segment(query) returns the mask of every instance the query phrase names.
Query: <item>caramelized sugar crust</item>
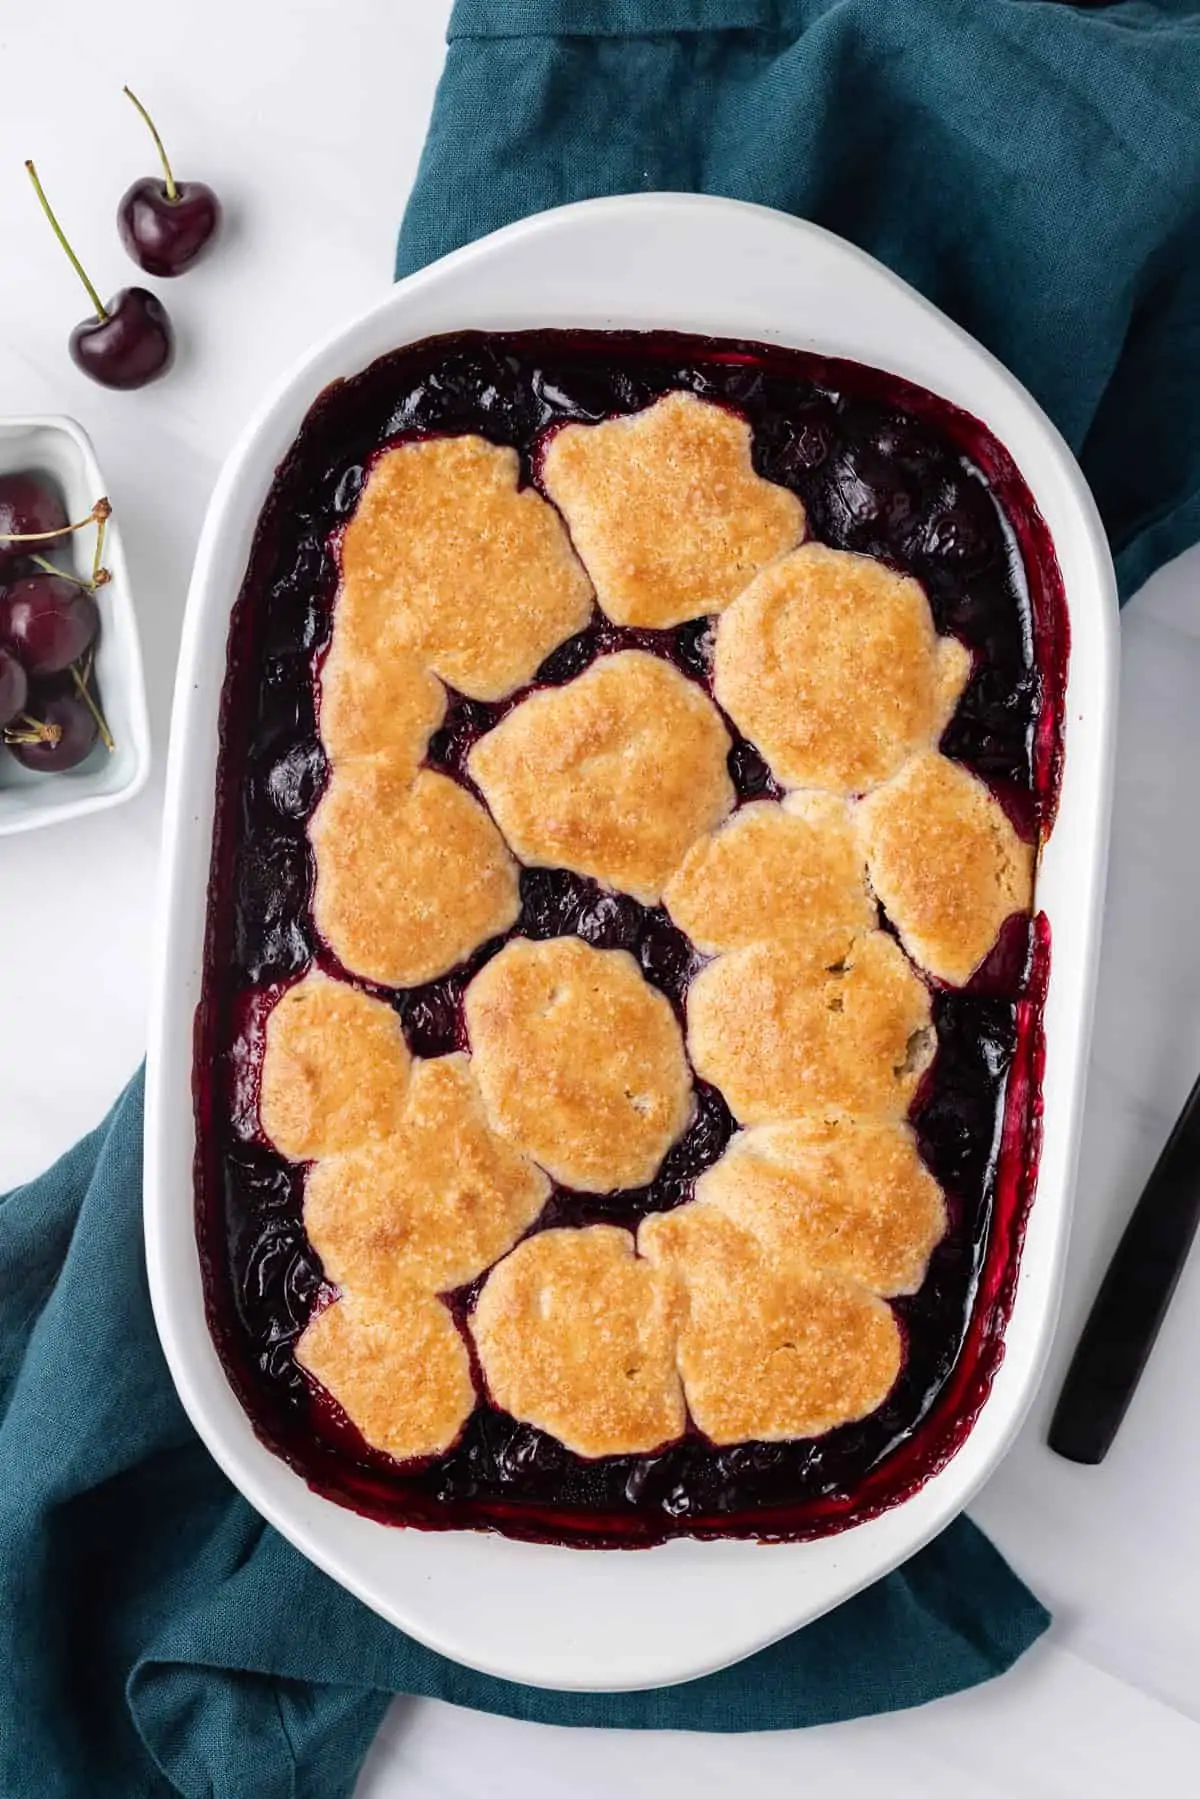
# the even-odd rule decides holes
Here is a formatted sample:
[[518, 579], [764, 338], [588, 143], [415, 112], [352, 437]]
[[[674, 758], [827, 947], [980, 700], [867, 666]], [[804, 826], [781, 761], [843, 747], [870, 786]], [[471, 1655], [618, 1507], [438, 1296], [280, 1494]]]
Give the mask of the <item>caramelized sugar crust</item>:
[[573, 682], [529, 696], [473, 747], [468, 767], [514, 853], [526, 864], [569, 868], [653, 905], [692, 844], [728, 814], [735, 798], [726, 763], [731, 741], [715, 707], [702, 691], [661, 658], [637, 649], [602, 657]]
[[896, 943], [881, 930], [831, 936], [822, 944], [756, 943], [712, 961], [693, 981], [687, 1000], [688, 1048], [696, 1073], [720, 1088], [739, 1122], [750, 1125], [814, 1115], [904, 1116], [934, 1050], [929, 992]]
[[557, 512], [531, 486], [520, 490], [518, 454], [469, 434], [413, 441], [382, 453], [374, 462], [341, 546], [342, 583], [337, 606], [356, 637], [390, 654], [398, 643], [418, 653], [444, 682], [477, 700], [497, 700], [527, 682], [550, 651], [585, 625], [593, 609], [593, 591]]
[[359, 759], [336, 767], [308, 828], [318, 869], [312, 907], [317, 928], [348, 972], [389, 987], [415, 986], [438, 977], [514, 923], [521, 907], [516, 866], [499, 831], [478, 801], [447, 775], [424, 769], [411, 779], [387, 757]]
[[536, 1219], [551, 1191], [545, 1173], [489, 1129], [468, 1057], [456, 1054], [414, 1063], [404, 1109], [396, 1131], [319, 1162], [309, 1174], [304, 1199], [304, 1226], [328, 1277], [342, 1286], [381, 1297], [414, 1285], [438, 1293], [465, 1285], [502, 1256]]
[[334, 1154], [387, 1134], [396, 1127], [403, 1113], [412, 1061], [396, 1013], [384, 1003], [313, 970], [283, 993], [267, 1019], [259, 1098], [261, 1129], [283, 1155], [297, 1162]]
[[800, 541], [806, 528], [803, 505], [789, 490], [764, 479], [752, 469], [750, 426], [733, 411], [676, 391], [639, 412], [593, 425], [567, 425], [553, 436], [543, 458], [542, 478], [547, 492], [561, 510], [595, 586], [601, 607], [615, 623], [662, 629], [723, 610], [764, 566]]
[[692, 1086], [678, 1023], [668, 1001], [647, 984], [628, 952], [597, 950], [574, 936], [535, 942], [515, 937], [474, 977], [465, 996], [465, 1015], [476, 1074], [492, 1128], [541, 1165], [555, 1180], [570, 1188], [601, 1193], [648, 1182], [692, 1115]]
[[313, 1317], [296, 1344], [296, 1360], [342, 1408], [370, 1446], [402, 1461], [444, 1454], [456, 1440], [477, 1402], [466, 1347], [443, 1301], [418, 1289], [390, 1294], [387, 1301], [347, 1292]]
[[718, 621], [714, 665], [715, 696], [744, 733], [757, 745], [782, 785], [856, 795], [894, 775], [908, 757], [936, 743], [952, 713], [970, 672], [970, 654], [953, 638], [937, 636], [926, 596], [919, 583], [874, 559], [809, 542], [765, 570]]
[[955, 986], [965, 983], [985, 959], [1007, 917], [1031, 910], [1033, 891], [1034, 849], [1021, 841], [997, 799], [971, 772], [936, 752], [928, 752], [909, 761], [892, 780], [864, 799], [855, 809], [855, 819], [871, 882], [914, 962], [936, 977]]
[[646, 1453], [681, 1435], [687, 1421], [675, 1358], [680, 1296], [674, 1281], [636, 1254], [631, 1233], [611, 1226], [598, 1225], [579, 1229], [550, 1229], [529, 1238], [492, 1271], [471, 1319], [471, 1329], [491, 1395], [501, 1408], [551, 1434], [582, 1456]]

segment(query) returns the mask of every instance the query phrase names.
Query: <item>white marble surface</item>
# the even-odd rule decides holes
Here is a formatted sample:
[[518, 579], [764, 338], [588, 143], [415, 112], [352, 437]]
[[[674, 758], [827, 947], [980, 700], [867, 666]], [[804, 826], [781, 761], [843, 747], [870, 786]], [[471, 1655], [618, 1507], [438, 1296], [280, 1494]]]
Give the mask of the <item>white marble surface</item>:
[[[3, 843], [0, 864], [0, 1189], [35, 1172], [100, 1117], [140, 1057], [165, 726], [186, 577], [204, 505], [221, 457], [261, 389], [312, 339], [373, 296], [389, 277], [393, 233], [417, 159], [438, 69], [448, 0], [271, 0], [254, 8], [228, 0], [109, 0], [100, 17], [75, 0], [45, 0], [0, 18], [5, 91], [0, 130], [0, 412], [70, 411], [92, 432], [123, 525], [144, 637], [159, 772], [141, 799], [104, 817]], [[715, 1795], [740, 1785], [757, 1794], [792, 1793], [800, 1782], [842, 1794], [1050, 1796], [1193, 1793], [1200, 1759], [1200, 1565], [1194, 1527], [1200, 1495], [1200, 1257], [1188, 1270], [1136, 1403], [1107, 1463], [1089, 1471], [1057, 1461], [1042, 1442], [1049, 1405], [1097, 1278], [1200, 1062], [1200, 804], [1200, 550], [1160, 574], [1125, 614], [1120, 763], [1105, 946], [1077, 1216], [1062, 1329], [1046, 1390], [1017, 1445], [976, 1506], [976, 1515], [1057, 1613], [1052, 1638], [1002, 1683], [918, 1713], [798, 1734], [722, 1739], [563, 1732], [455, 1712], [432, 1702], [397, 1702], [359, 1786], [360, 1799], [424, 1795]], [[153, 108], [182, 174], [208, 178], [228, 202], [232, 227], [213, 262], [162, 290], [176, 317], [185, 351], [171, 380], [134, 396], [92, 388], [66, 359], [65, 336], [86, 306], [35, 208], [20, 165], [31, 154], [98, 285], [107, 292], [134, 278], [111, 223], [123, 185], [154, 166], [137, 120], [119, 90], [127, 80]]]

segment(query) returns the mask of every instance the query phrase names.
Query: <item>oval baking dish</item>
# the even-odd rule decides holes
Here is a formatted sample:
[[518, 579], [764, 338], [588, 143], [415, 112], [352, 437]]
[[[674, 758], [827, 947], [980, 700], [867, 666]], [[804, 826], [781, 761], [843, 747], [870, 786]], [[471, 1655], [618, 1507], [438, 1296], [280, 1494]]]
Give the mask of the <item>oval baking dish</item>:
[[[986, 354], [886, 271], [825, 232], [761, 209], [696, 198], [646, 196], [577, 206], [514, 226], [401, 284], [387, 299], [307, 360], [267, 403], [232, 454], [212, 499], [189, 600], [173, 725], [165, 866], [148, 1084], [146, 1211], [151, 1286], [161, 1336], [185, 1405], [218, 1461], [262, 1512], [311, 1557], [382, 1613], [443, 1653], [506, 1678], [581, 1688], [638, 1687], [689, 1678], [743, 1655], [819, 1614], [911, 1554], [965, 1504], [1012, 1438], [1040, 1374], [1057, 1304], [1085, 1069], [1108, 815], [1116, 635], [1111, 565], [1094, 507], [1069, 453], [1027, 395]], [[865, 364], [927, 389], [979, 420], [1011, 454], [1051, 535], [1062, 579], [1072, 650], [1061, 714], [1065, 750], [1057, 819], [1042, 856], [1036, 900], [1053, 946], [1044, 1003], [1043, 1139], [1037, 1193], [1006, 1264], [984, 1288], [987, 1305], [1010, 1310], [1000, 1362], [956, 1451], [907, 1496], [835, 1535], [759, 1549], [750, 1542], [673, 1540], [638, 1556], [580, 1555], [555, 1544], [516, 1542], [463, 1532], [398, 1531], [330, 1503], [260, 1443], [227, 1380], [208, 1331], [193, 1215], [193, 1055], [209, 1048], [193, 1027], [203, 976], [205, 908], [227, 631], [260, 509], [309, 407], [324, 386], [407, 344], [452, 331], [685, 331], [705, 338], [752, 340]]]

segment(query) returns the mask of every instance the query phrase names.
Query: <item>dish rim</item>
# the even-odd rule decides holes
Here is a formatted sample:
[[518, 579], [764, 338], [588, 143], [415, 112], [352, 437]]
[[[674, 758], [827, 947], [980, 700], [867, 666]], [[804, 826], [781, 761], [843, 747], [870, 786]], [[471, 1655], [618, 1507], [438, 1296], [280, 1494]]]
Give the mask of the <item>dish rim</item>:
[[[1117, 632], [1113, 570], [1095, 505], [1065, 443], [1012, 375], [891, 272], [823, 229], [766, 208], [705, 196], [644, 194], [582, 202], [512, 224], [411, 276], [306, 354], [273, 387], [231, 449], [210, 501], [188, 597], [172, 720], [147, 1072], [145, 1222], [151, 1295], [163, 1349], [184, 1406], [208, 1448], [241, 1492], [305, 1554], [392, 1622], [448, 1657], [503, 1678], [581, 1690], [636, 1688], [693, 1678], [749, 1654], [837, 1604], [914, 1552], [963, 1508], [1008, 1447], [1035, 1392], [1057, 1313], [1089, 1038], [1112, 772]], [[406, 327], [449, 289], [450, 304], [435, 331], [569, 326], [679, 330], [780, 342], [878, 365], [944, 394], [919, 355], [865, 354], [824, 324], [815, 340], [786, 325], [765, 330], [751, 304], [742, 327], [696, 322], [738, 311], [736, 248], [751, 267], [792, 262], [801, 287], [823, 271], [846, 284], [836, 300], [819, 284], [808, 297], [834, 314], [843, 302], [886, 299], [899, 316], [977, 378], [980, 394], [946, 396], [984, 419], [1030, 477], [984, 394], [1038, 447], [1072, 527], [1070, 568], [1056, 530], [1074, 644], [1067, 696], [1063, 801], [1044, 861], [1059, 864], [1071, 847], [1079, 866], [1056, 877], [1076, 902], [1069, 945], [1056, 947], [1047, 1006], [1047, 1143], [1051, 1136], [1049, 1023], [1056, 990], [1053, 1117], [1055, 1188], [1048, 1193], [1046, 1156], [1030, 1219], [1041, 1261], [1023, 1257], [1001, 1371], [967, 1441], [943, 1470], [881, 1517], [808, 1543], [774, 1545], [766, 1553], [783, 1582], [753, 1572], [765, 1555], [756, 1545], [679, 1539], [631, 1558], [459, 1532], [423, 1533], [373, 1523], [320, 1498], [255, 1437], [227, 1382], [206, 1326], [191, 1203], [187, 1203], [185, 1251], [180, 1188], [191, 1198], [191, 1004], [202, 946], [214, 795], [216, 708], [226, 658], [222, 631], [214, 691], [212, 634], [235, 602], [250, 536], [277, 463], [321, 386], [435, 329]], [[621, 242], [642, 260], [619, 265], [620, 280], [676, 286], [669, 320], [655, 312], [660, 296], [635, 306], [612, 291], [608, 309], [585, 318], [522, 287], [541, 259], [573, 238], [578, 253]], [[429, 1589], [487, 1582], [492, 1611], [521, 1593], [534, 1624], [513, 1643], [494, 1619], [483, 1643], [457, 1624]], [[562, 1603], [527, 1604], [548, 1569], [560, 1602], [565, 1580], [582, 1606], [601, 1596], [592, 1568], [633, 1563], [649, 1571], [634, 1582], [616, 1573], [628, 1609], [592, 1621], [593, 1632], [554, 1624]], [[723, 300], [696, 299], [665, 255], [676, 238], [693, 262], [716, 232], [726, 234], [732, 271]], [[507, 278], [527, 305], [478, 298], [487, 264], [499, 289]], [[681, 1605], [679, 1629], [653, 1632], [665, 1593]], [[228, 579], [231, 537], [244, 542], [236, 580]], [[1083, 705], [1073, 687], [1080, 648], [1086, 649]], [[769, 1590], [783, 1584], [789, 1595], [782, 1607]], [[684, 1584], [707, 1592], [683, 1603]], [[484, 327], [480, 306], [500, 309]], [[564, 271], [567, 290], [584, 271]], [[750, 1602], [730, 1602], [747, 1585]]]

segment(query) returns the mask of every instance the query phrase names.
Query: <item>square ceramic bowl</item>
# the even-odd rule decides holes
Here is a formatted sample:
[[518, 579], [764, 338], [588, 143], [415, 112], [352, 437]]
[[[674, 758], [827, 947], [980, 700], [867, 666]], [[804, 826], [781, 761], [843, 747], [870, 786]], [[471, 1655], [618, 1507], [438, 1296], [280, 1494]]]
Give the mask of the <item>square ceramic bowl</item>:
[[[106, 719], [116, 747], [110, 754], [100, 742], [79, 766], [63, 773], [47, 774], [26, 770], [6, 753], [0, 765], [0, 837], [100, 811], [133, 798], [145, 784], [150, 769], [150, 741], [140, 643], [116, 514], [105, 529], [104, 560], [112, 579], [97, 595], [102, 621], [95, 663], [96, 679]], [[77, 423], [68, 417], [33, 416], [0, 419], [0, 475], [21, 471], [44, 475], [61, 495], [70, 519], [84, 518], [107, 491], [89, 438]], [[48, 559], [79, 573], [90, 567], [94, 533], [85, 530], [46, 551]]]
[[[1114, 575], [1094, 503], [1068, 450], [1031, 398], [989, 355], [883, 267], [825, 231], [768, 210], [699, 196], [646, 195], [585, 203], [538, 216], [502, 231], [407, 279], [293, 370], [250, 422], [219, 479], [200, 545], [188, 606], [173, 722], [147, 1097], [145, 1193], [149, 1274], [158, 1327], [184, 1405], [214, 1456], [254, 1505], [305, 1554], [386, 1618], [445, 1655], [499, 1677], [563, 1689], [632, 1689], [686, 1680], [732, 1662], [813, 1619], [905, 1560], [963, 1509], [1010, 1444], [1040, 1379], [1055, 1319], [1067, 1236], [1090, 1030], [1109, 812], [1117, 643]], [[256, 520], [276, 468], [321, 388], [409, 341], [465, 328], [510, 330], [542, 327], [665, 329], [773, 342], [876, 365], [925, 386], [982, 419], [1014, 457], [1052, 532], [1065, 584], [1072, 642], [1065, 712], [1065, 767], [1058, 818], [1041, 866], [1038, 899], [1050, 922], [1054, 949], [1045, 1012], [1044, 1145], [1001, 1366], [978, 1418], [958, 1453], [916, 1493], [877, 1518], [815, 1541], [777, 1545], [680, 1539], [642, 1552], [565, 1549], [480, 1534], [388, 1528], [322, 1498], [259, 1441], [228, 1384], [206, 1325], [193, 1202], [192, 1026], [200, 990], [227, 620], [242, 581]]]

